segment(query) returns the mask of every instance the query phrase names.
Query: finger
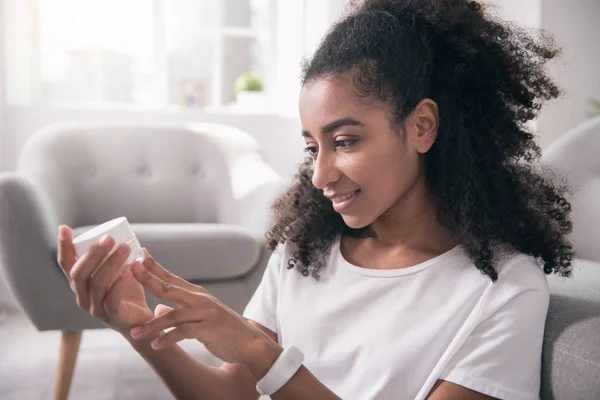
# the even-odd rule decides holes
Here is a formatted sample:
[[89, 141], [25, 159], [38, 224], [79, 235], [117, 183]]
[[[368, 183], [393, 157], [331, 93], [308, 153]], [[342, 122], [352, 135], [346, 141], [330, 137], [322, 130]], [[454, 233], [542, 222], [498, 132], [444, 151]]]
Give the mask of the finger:
[[166, 348], [175, 344], [182, 340], [187, 339], [195, 339], [196, 334], [201, 328], [198, 323], [187, 323], [181, 325], [174, 329], [160, 336], [152, 341], [151, 344], [152, 348], [156, 350], [160, 350]]
[[[90, 300], [90, 313], [95, 317], [99, 317], [104, 314], [102, 303], [110, 286], [116, 279], [131, 250], [127, 244], [121, 243], [117, 248], [97, 269], [90, 278], [88, 287]], [[123, 274], [127, 272], [127, 269], [122, 269]]]
[[83, 255], [76, 262], [70, 271], [69, 275], [71, 279], [71, 285], [77, 296], [77, 302], [79, 307], [85, 310], [89, 310], [90, 302], [88, 291], [89, 285], [89, 280], [92, 274], [99, 266], [113, 246], [114, 240], [111, 236], [107, 236], [99, 242], [95, 244]]
[[160, 279], [166, 282], [183, 288], [190, 291], [202, 291], [206, 292], [206, 290], [200, 286], [192, 284], [174, 274], [170, 271], [166, 269], [155, 260], [149, 253], [145, 247], [143, 249], [144, 259], [143, 264], [147, 269], [150, 272], [155, 275]]
[[[102, 302], [103, 309], [107, 314], [112, 316], [121, 315], [121, 311], [123, 307], [124, 300], [130, 296], [145, 301], [144, 290], [133, 277], [130, 269], [132, 264], [127, 264], [122, 266], [119, 275], [110, 286]], [[136, 308], [147, 311], [147, 305], [142, 302], [134, 307]], [[126, 308], [133, 309], [134, 304], [129, 302]]]
[[132, 328], [130, 332], [131, 336], [136, 339], [152, 335], [172, 327], [176, 327], [182, 324], [193, 322], [199, 322], [203, 321], [206, 313], [204, 310], [192, 308], [177, 308], [169, 311], [158, 317], [152, 319], [142, 324]]
[[158, 304], [155, 309], [154, 312], [154, 316], [157, 317], [158, 317], [173, 309], [172, 307], [167, 306], [163, 304]]
[[193, 300], [194, 293], [190, 292], [175, 284], [166, 282], [148, 271], [140, 261], [135, 261], [132, 265], [133, 276], [152, 294], [164, 300], [170, 301], [181, 306], [189, 306]]
[[66, 278], [70, 280], [69, 273], [76, 261], [75, 253], [75, 249], [72, 242], [73, 238], [72, 230], [66, 225], [60, 225], [58, 233], [58, 242], [57, 249], [58, 251], [57, 260], [61, 269], [65, 274]]

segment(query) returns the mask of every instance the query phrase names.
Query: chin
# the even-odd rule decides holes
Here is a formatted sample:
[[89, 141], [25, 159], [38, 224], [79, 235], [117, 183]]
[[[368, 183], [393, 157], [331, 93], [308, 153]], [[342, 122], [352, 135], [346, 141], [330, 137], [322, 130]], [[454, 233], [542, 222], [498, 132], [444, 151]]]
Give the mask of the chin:
[[342, 217], [345, 223], [349, 228], [354, 229], [361, 229], [369, 225], [372, 221], [368, 219], [363, 216], [359, 216], [347, 215], [341, 214]]

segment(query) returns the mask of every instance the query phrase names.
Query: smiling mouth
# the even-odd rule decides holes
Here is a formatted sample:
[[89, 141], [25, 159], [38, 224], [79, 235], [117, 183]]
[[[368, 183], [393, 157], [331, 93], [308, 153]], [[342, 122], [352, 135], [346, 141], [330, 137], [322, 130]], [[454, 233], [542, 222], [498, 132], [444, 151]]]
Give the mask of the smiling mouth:
[[335, 204], [341, 203], [349, 199], [355, 195], [360, 191], [358, 190], [356, 190], [352, 192], [345, 195], [332, 198], [331, 201]]
[[331, 199], [333, 208], [335, 212], [341, 213], [345, 212], [351, 207], [355, 200], [361, 192], [359, 189], [355, 191], [343, 196], [339, 196]]

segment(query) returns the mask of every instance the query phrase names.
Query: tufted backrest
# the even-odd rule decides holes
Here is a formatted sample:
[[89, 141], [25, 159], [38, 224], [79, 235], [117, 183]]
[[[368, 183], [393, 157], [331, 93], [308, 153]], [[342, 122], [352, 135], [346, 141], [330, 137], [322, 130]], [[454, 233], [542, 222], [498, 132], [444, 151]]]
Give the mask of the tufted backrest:
[[574, 128], [553, 143], [544, 151], [542, 159], [544, 163], [560, 174], [566, 177], [567, 182], [573, 191], [571, 202], [573, 208], [572, 215], [574, 227], [572, 237], [578, 257], [592, 261], [600, 262], [600, 247], [598, 243], [598, 235], [600, 228], [600, 117], [596, 117]]
[[266, 164], [258, 143], [246, 133], [233, 127], [213, 124], [169, 125], [59, 124], [37, 131], [26, 143], [19, 159], [18, 170], [29, 178], [38, 187], [50, 214], [56, 221], [74, 226], [97, 224], [123, 214], [133, 223], [167, 223], [218, 222], [224, 218], [227, 207], [234, 207], [236, 192], [235, 180], [240, 160], [251, 160], [274, 175]]

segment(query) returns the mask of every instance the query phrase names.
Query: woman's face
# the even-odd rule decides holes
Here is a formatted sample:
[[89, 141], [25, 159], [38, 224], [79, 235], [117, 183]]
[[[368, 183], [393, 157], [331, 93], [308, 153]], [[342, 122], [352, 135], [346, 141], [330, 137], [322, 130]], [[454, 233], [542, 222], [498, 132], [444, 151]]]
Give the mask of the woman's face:
[[[363, 228], [387, 213], [403, 212], [401, 205], [413, 203], [403, 201], [422, 175], [423, 164], [420, 150], [423, 146], [415, 124], [406, 123], [403, 129], [391, 126], [388, 105], [369, 103], [356, 95], [351, 80], [347, 78], [327, 79], [323, 78], [307, 83], [301, 91], [299, 106], [303, 132], [308, 153], [313, 157], [314, 174], [312, 182], [315, 187], [322, 190], [324, 195], [331, 198], [335, 212], [339, 212], [348, 226], [355, 229]], [[344, 195], [352, 195], [345, 199]]]

